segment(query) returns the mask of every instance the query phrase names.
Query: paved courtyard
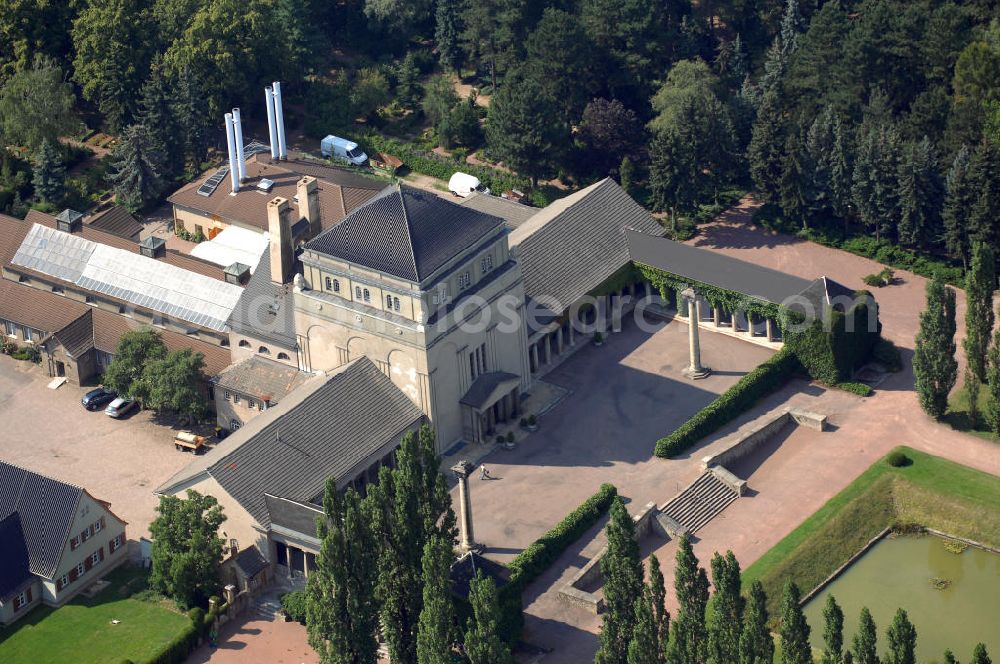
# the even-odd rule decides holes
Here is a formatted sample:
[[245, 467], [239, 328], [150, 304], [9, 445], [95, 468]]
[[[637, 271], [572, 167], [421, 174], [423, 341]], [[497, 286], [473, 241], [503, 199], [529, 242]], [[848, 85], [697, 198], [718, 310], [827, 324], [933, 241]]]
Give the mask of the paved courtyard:
[[0, 419], [5, 430], [0, 438], [0, 459], [84, 488], [96, 498], [110, 502], [112, 511], [128, 523], [128, 535], [131, 540], [147, 534], [158, 500], [152, 493], [153, 489], [192, 460], [191, 455], [176, 451], [172, 443], [173, 431], [152, 421], [151, 411], [136, 412], [126, 419], [114, 420], [100, 411], [88, 412], [80, 404], [80, 398], [89, 389], [66, 384], [54, 391], [45, 387], [50, 379], [41, 367], [0, 355]]

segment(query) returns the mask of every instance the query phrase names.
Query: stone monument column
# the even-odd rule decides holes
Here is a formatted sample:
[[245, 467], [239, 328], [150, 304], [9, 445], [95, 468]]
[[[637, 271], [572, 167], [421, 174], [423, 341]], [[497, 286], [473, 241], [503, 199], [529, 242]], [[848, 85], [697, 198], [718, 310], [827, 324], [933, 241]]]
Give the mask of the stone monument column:
[[699, 305], [696, 291], [689, 286], [680, 294], [688, 303], [689, 337], [689, 346], [690, 364], [683, 372], [685, 376], [693, 380], [703, 379], [711, 373], [712, 369], [702, 366], [700, 358], [699, 325], [700, 318]]
[[460, 509], [459, 514], [460, 538], [459, 547], [464, 551], [482, 551], [484, 547], [474, 541], [474, 537], [471, 504], [468, 482], [468, 477], [474, 471], [475, 466], [467, 460], [463, 460], [454, 465], [451, 469], [458, 480]]

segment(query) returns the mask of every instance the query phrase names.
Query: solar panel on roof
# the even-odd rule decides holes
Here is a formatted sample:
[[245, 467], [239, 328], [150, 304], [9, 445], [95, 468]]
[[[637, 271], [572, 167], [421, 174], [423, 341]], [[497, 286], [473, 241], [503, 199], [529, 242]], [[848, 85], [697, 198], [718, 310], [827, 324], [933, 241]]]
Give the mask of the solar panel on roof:
[[212, 195], [220, 184], [225, 179], [229, 172], [229, 166], [227, 165], [221, 168], [201, 185], [197, 190], [197, 194], [207, 197]]

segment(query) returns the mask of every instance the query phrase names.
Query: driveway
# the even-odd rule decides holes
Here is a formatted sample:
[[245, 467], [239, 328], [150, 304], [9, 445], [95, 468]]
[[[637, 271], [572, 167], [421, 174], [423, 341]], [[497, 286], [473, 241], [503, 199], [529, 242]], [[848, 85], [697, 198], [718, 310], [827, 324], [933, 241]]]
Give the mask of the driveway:
[[151, 493], [153, 489], [191, 461], [191, 455], [176, 451], [172, 444], [173, 429], [153, 422], [151, 411], [135, 412], [125, 420], [115, 420], [99, 412], [88, 412], [80, 404], [80, 397], [90, 389], [65, 384], [55, 391], [45, 387], [50, 379], [39, 366], [0, 355], [0, 417], [5, 431], [0, 438], [0, 459], [84, 488], [94, 497], [111, 503], [111, 510], [129, 524], [128, 535], [132, 540], [148, 534], [148, 525], [153, 520], [158, 499]]

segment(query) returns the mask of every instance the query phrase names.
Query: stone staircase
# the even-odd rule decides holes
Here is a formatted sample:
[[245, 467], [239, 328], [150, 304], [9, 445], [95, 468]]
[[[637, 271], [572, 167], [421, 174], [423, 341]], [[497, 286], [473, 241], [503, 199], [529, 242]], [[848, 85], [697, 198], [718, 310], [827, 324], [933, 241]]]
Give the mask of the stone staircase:
[[693, 535], [739, 497], [739, 490], [723, 480], [713, 469], [709, 469], [687, 488], [661, 508], [660, 513], [667, 523], [672, 522], [680, 526], [681, 532], [671, 534], [680, 535], [685, 531]]
[[267, 593], [258, 597], [255, 602], [252, 609], [254, 614], [263, 620], [273, 621], [278, 613], [281, 609], [281, 605], [276, 594], [271, 593]]

